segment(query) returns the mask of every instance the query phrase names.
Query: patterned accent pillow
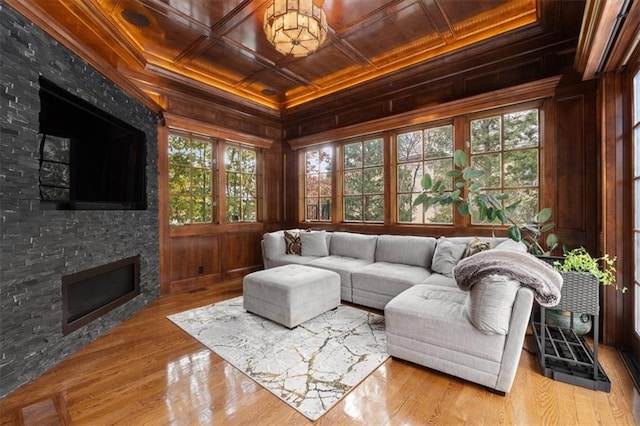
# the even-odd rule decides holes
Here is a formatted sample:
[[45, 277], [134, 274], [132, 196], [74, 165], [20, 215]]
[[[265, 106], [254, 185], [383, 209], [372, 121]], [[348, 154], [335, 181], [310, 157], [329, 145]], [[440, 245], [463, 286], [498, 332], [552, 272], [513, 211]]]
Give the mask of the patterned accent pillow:
[[463, 258], [465, 258], [485, 250], [491, 249], [491, 242], [483, 241], [475, 236], [467, 245], [465, 250], [463, 254]]
[[[299, 235], [300, 231], [286, 231], [285, 229], [284, 234], [286, 248], [285, 251], [286, 254], [294, 254], [301, 255], [301, 241]], [[311, 229], [306, 229], [301, 232], [311, 232]]]
[[294, 254], [301, 255], [301, 243], [300, 239], [299, 232], [294, 232], [284, 231], [284, 235], [286, 246], [286, 254]]

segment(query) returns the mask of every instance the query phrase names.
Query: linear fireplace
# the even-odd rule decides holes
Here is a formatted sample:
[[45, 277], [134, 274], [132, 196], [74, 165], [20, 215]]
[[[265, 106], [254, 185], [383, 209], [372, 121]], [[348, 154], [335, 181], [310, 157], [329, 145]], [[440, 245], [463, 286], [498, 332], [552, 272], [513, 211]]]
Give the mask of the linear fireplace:
[[62, 333], [66, 335], [135, 297], [140, 293], [139, 277], [140, 263], [140, 256], [138, 255], [62, 277], [62, 304], [63, 310]]

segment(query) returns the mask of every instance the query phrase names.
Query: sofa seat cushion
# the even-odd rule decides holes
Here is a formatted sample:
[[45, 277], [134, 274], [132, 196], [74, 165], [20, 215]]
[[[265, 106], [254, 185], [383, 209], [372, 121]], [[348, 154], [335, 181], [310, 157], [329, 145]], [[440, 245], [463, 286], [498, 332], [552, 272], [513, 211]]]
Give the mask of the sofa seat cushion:
[[504, 350], [505, 336], [498, 334], [488, 335], [475, 328], [468, 318], [465, 307], [469, 294], [454, 288], [425, 285], [416, 285], [401, 293], [388, 303], [385, 308], [385, 318], [387, 334], [397, 336], [406, 342], [413, 342], [427, 351], [426, 356], [443, 359], [453, 362], [459, 362], [468, 367], [475, 368], [490, 374], [497, 374]]
[[307, 265], [336, 272], [340, 275], [341, 281], [341, 298], [352, 303], [352, 286], [351, 275], [352, 271], [356, 270], [371, 263], [370, 261], [356, 258], [333, 255], [329, 255], [329, 256], [317, 258], [307, 263]]
[[410, 287], [422, 281], [430, 275], [430, 271], [422, 267], [403, 264], [383, 262], [377, 262], [372, 264], [365, 266], [353, 272], [351, 277], [353, 290], [353, 302], [379, 309], [384, 309], [384, 307], [391, 299]]
[[290, 264], [306, 264], [310, 262], [319, 258], [318, 256], [303, 256], [295, 254], [285, 254], [277, 257], [268, 261], [268, 267], [271, 268], [285, 265]]
[[455, 279], [438, 273], [433, 272], [425, 279], [418, 284], [432, 285], [453, 288], [458, 289]]

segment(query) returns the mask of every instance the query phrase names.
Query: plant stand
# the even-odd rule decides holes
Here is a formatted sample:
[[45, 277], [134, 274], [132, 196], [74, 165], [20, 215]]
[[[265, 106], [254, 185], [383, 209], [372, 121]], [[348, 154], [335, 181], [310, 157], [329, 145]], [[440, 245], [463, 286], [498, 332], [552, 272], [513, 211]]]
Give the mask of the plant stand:
[[[599, 323], [598, 319], [599, 309], [599, 283], [596, 277], [588, 273], [562, 272], [563, 280], [560, 303], [554, 308], [571, 312], [570, 329], [563, 329], [545, 324], [545, 308], [540, 306], [540, 323], [535, 322], [532, 314], [531, 325], [536, 343], [538, 359], [543, 375], [563, 382], [595, 390], [610, 392], [611, 384], [609, 379], [598, 361], [598, 355]], [[573, 312], [583, 312], [593, 316], [593, 352], [583, 337], [576, 335], [573, 329]]]

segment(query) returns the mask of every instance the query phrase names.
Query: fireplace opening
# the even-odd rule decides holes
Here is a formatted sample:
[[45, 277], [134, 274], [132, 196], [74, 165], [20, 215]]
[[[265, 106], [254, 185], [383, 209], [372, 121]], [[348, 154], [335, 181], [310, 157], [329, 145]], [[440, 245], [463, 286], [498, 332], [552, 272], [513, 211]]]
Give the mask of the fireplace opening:
[[62, 333], [66, 335], [110, 311], [120, 305], [136, 297], [140, 292], [139, 278], [140, 256], [138, 255], [62, 277], [62, 306], [63, 310]]

